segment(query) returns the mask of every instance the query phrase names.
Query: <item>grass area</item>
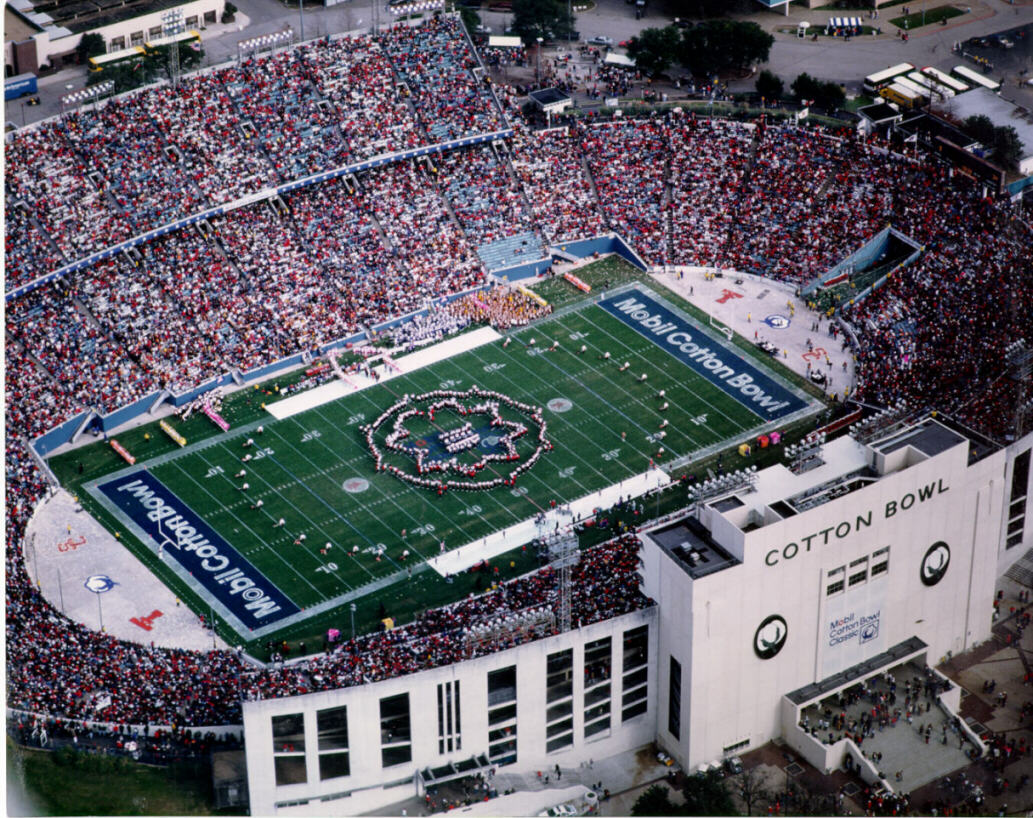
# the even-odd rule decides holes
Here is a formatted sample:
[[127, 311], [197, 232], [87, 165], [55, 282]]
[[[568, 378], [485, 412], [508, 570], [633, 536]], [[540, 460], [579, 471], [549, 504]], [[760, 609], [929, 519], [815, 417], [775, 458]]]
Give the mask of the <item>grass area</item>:
[[[669, 459], [731, 440], [762, 420], [644, 337], [592, 303], [602, 287], [635, 280], [655, 290], [705, 325], [707, 317], [618, 258], [609, 257], [577, 271], [595, 289], [588, 297], [562, 279], [543, 280], [535, 289], [562, 313], [511, 334], [514, 343], [489, 345], [282, 421], [272, 421], [263, 408], [295, 374], [227, 397], [223, 413], [234, 429], [223, 435], [203, 416], [172, 422], [192, 445], [182, 451], [152, 424], [119, 434], [119, 439], [147, 469], [300, 607], [319, 609], [275, 634], [275, 640], [318, 651], [328, 626], [350, 635], [352, 599], [356, 633], [375, 629], [385, 614], [404, 624], [420, 610], [456, 600], [538, 567], [535, 549], [518, 547], [492, 561], [493, 571], [470, 571], [445, 580], [422, 562], [437, 554], [442, 539], [450, 549], [527, 518], [556, 502], [571, 500], [644, 471], [659, 444], [654, 437], [661, 419], [670, 421], [664, 445]], [[375, 418], [402, 394], [438, 389], [466, 389], [475, 384], [539, 407], [559, 396], [574, 404], [567, 412], [544, 411], [553, 448], [511, 488], [437, 495], [375, 469], [358, 426]], [[93, 515], [110, 528], [194, 610], [209, 612], [208, 601], [195, 592], [130, 531], [121, 515], [112, 515], [82, 485], [127, 465], [105, 444], [97, 443], [51, 458], [52, 469]], [[821, 393], [744, 340], [735, 338], [739, 353], [815, 395]], [[238, 490], [246, 426], [262, 421], [265, 429], [246, 468], [251, 489], [246, 496]], [[684, 490], [675, 488], [656, 499], [655, 513], [666, 513], [684, 502]], [[612, 525], [586, 531], [585, 545], [612, 535]], [[267, 637], [243, 641], [253, 654], [264, 657]], [[717, 464], [716, 456], [704, 464], [692, 463], [681, 471], [700, 475]], [[342, 489], [355, 476], [370, 483], [360, 495]], [[659, 415], [655, 395], [666, 388], [671, 410]], [[415, 436], [434, 446], [434, 431], [412, 427]], [[221, 622], [219, 632], [233, 645], [243, 640]], [[524, 458], [531, 452], [530, 434], [516, 444]], [[616, 371], [624, 359], [633, 363], [629, 372]], [[327, 540], [335, 544], [327, 555], [318, 551]], [[815, 425], [809, 421], [798, 424], [801, 435]], [[259, 497], [265, 504], [259, 511], [249, 508]], [[555, 340], [561, 342], [557, 351], [543, 352]], [[612, 361], [601, 360], [603, 350], [612, 351]], [[648, 383], [636, 380], [645, 371]]]
[[210, 775], [207, 766], [158, 768], [137, 764], [128, 759], [64, 751], [52, 752], [22, 748], [7, 739], [7, 814], [62, 815], [213, 815], [211, 804]]
[[860, 108], [873, 104], [876, 101], [871, 97], [864, 95], [860, 95], [852, 99], [848, 99], [842, 107], [845, 111], [855, 112]]
[[[853, 11], [862, 11], [867, 12], [871, 10], [871, 3], [863, 4], [858, 0], [838, 0], [838, 1], [815, 7], [813, 10], [818, 11], [842, 12]], [[888, 7], [903, 4], [909, 0], [889, 0], [878, 5], [880, 12]], [[806, 7], [806, 3], [801, 0], [797, 0], [798, 4]]]
[[927, 25], [935, 24], [966, 13], [962, 10], [952, 5], [944, 5], [896, 17], [889, 20], [891, 24], [901, 29], [909, 31]]

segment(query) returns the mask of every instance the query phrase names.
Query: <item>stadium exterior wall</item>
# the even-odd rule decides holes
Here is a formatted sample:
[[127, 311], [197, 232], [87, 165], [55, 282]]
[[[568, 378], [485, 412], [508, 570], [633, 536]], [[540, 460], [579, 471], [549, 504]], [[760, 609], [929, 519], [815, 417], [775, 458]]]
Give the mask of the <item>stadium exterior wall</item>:
[[[621, 675], [624, 631], [648, 625], [650, 659], [656, 648], [655, 606], [482, 657], [372, 684], [281, 699], [247, 702], [243, 705], [244, 730], [248, 752], [248, 780], [251, 814], [354, 815], [417, 796], [416, 771], [489, 754], [488, 673], [505, 668], [516, 667], [516, 721], [517, 761], [506, 771], [532, 771], [557, 764], [566, 767], [649, 743], [655, 734], [654, 696], [647, 696], [648, 710], [622, 723], [621, 718]], [[611, 730], [584, 740], [584, 645], [607, 637], [611, 637]], [[556, 704], [546, 698], [546, 667], [549, 654], [573, 650], [573, 746], [560, 751], [547, 753], [546, 711]], [[303, 714], [306, 782], [277, 787], [272, 718], [289, 714]], [[320, 782], [317, 711], [346, 706], [350, 775]], [[411, 724], [411, 761], [385, 768], [382, 763], [380, 705], [385, 698], [407, 694]], [[447, 682], [459, 682], [462, 750], [439, 753], [437, 687]], [[655, 682], [651, 671], [647, 679], [650, 692]]]
[[[784, 735], [781, 703], [786, 694], [831, 678], [917, 636], [931, 665], [950, 653], [960, 653], [989, 638], [1003, 515], [1006, 454], [1002, 448], [968, 466], [968, 441], [927, 457], [909, 445], [885, 455], [845, 437], [826, 446], [826, 465], [797, 477], [780, 465], [759, 473], [756, 492], [738, 494], [741, 504], [723, 511], [705, 504], [700, 517], [711, 538], [734, 558], [726, 568], [694, 579], [685, 561], [648, 533], [643, 535], [644, 593], [657, 601], [660, 619], [656, 677], [658, 740], [687, 770]], [[874, 467], [879, 479], [824, 504], [783, 518], [773, 507], [793, 495]], [[671, 732], [670, 670], [672, 657], [681, 665], [680, 734]], [[946, 572], [929, 585], [929, 560], [949, 552]], [[888, 570], [870, 574], [883, 548], [888, 548]], [[775, 654], [762, 659], [762, 640], [775, 641], [782, 639]], [[845, 588], [828, 592], [840, 576]], [[860, 576], [863, 567], [865, 577], [850, 585], [850, 575]]]

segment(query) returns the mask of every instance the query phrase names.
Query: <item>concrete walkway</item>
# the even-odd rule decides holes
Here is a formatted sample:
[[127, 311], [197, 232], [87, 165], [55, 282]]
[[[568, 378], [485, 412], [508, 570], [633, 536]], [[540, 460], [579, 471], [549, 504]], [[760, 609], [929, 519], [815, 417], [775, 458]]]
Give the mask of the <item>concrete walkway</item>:
[[197, 650], [224, 649], [229, 646], [210, 630], [116, 538], [80, 507], [68, 492], [61, 490], [40, 504], [27, 528], [25, 541], [26, 567], [29, 575], [52, 606], [72, 620], [94, 630], [101, 630], [123, 640], [162, 647]]

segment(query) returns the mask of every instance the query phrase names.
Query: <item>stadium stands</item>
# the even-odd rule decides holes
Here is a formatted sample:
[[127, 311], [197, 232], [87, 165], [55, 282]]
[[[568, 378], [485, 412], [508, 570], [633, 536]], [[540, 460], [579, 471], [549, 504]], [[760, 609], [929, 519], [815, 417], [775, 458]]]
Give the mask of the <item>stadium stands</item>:
[[[654, 264], [720, 264], [800, 285], [890, 223], [927, 247], [923, 257], [865, 300], [844, 310], [858, 337], [858, 395], [872, 403], [891, 403], [902, 396], [937, 407], [997, 438], [1005, 436], [1016, 389], [999, 350], [1018, 336], [1031, 340], [1028, 317], [1033, 311], [1033, 235], [1006, 208], [936, 165], [903, 159], [853, 135], [673, 118], [518, 134], [508, 148], [517, 183], [487, 146], [382, 167], [350, 180], [317, 185], [237, 210], [203, 228], [171, 233], [141, 248], [138, 261], [123, 254], [8, 304], [6, 359], [8, 706], [54, 716], [193, 725], [239, 720], [239, 695], [288, 695], [438, 666], [463, 656], [462, 627], [503, 604], [502, 594], [463, 601], [390, 633], [361, 637], [311, 664], [251, 673], [233, 653], [150, 649], [90, 631], [53, 611], [28, 579], [21, 549], [26, 522], [47, 488], [23, 442], [93, 406], [106, 413], [165, 386], [185, 390], [228, 368], [251, 369], [486, 282], [485, 268], [536, 255], [523, 242], [559, 242], [615, 229]], [[7, 283], [13, 287], [205, 204], [223, 204], [287, 179], [401, 148], [496, 130], [505, 124], [487, 85], [475, 78], [476, 56], [453, 18], [432, 18], [420, 31], [396, 26], [376, 37], [318, 43], [186, 79], [179, 88], [151, 88], [101, 109], [20, 131], [9, 144], [5, 174]], [[596, 550], [580, 566], [574, 617], [588, 623], [647, 603], [635, 592], [633, 542], [626, 538]], [[456, 321], [484, 319], [502, 327], [538, 317], [531, 305], [514, 307], [498, 289], [453, 305]], [[549, 600], [548, 572], [517, 581], [505, 595], [510, 610]]]

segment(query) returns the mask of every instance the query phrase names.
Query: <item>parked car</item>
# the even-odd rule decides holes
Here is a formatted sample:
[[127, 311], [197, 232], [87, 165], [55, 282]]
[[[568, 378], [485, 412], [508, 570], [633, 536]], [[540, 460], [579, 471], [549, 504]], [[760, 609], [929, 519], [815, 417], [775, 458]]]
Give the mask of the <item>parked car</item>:
[[778, 351], [778, 347], [766, 340], [761, 340], [755, 343], [760, 349], [772, 356], [777, 355]]
[[600, 35], [592, 37], [587, 41], [591, 44], [612, 47], [614, 44], [614, 39], [610, 37]]
[[726, 772], [730, 775], [736, 775], [743, 772], [743, 764], [741, 759], [738, 755], [724, 759], [724, 764]]

